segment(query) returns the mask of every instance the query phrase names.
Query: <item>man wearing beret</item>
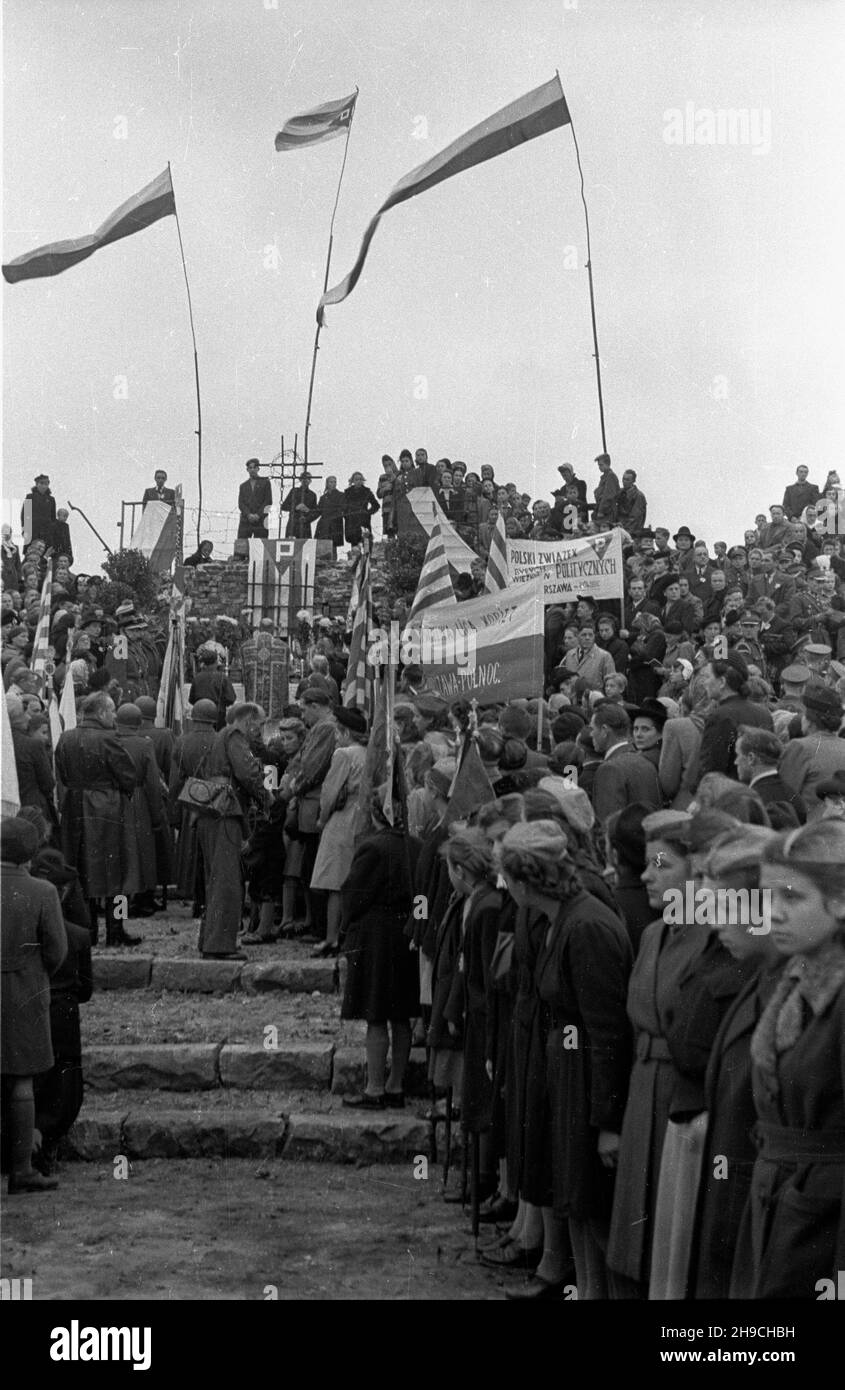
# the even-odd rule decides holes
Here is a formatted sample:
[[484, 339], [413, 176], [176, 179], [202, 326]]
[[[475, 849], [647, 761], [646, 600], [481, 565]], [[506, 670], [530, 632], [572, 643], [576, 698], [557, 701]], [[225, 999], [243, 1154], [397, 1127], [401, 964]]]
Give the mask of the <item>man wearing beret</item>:
[[714, 659], [704, 668], [702, 684], [709, 698], [716, 702], [716, 708], [708, 715], [703, 728], [699, 764], [700, 777], [709, 772], [719, 772], [737, 779], [735, 752], [736, 740], [740, 726], [745, 725], [773, 729], [772, 715], [764, 706], [751, 702], [747, 697], [748, 668], [742, 656], [730, 650], [726, 659]]

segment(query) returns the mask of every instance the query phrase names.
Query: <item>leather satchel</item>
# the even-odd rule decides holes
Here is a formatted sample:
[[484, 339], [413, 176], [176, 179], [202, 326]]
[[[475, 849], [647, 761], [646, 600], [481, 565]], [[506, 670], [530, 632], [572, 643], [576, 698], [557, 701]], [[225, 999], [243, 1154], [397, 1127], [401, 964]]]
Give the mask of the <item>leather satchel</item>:
[[[241, 805], [231, 781], [227, 776], [205, 777], [197, 775], [187, 778], [177, 799], [182, 805], [200, 815], [216, 819], [242, 815]], [[205, 759], [200, 767], [204, 766]]]

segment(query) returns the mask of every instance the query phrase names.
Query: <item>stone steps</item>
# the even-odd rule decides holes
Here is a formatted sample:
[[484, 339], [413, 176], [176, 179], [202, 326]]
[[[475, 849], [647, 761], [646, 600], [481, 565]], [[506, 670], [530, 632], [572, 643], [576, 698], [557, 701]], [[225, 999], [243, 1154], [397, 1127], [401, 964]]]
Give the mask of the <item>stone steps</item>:
[[[328, 1092], [316, 1099], [298, 1092], [264, 1092], [206, 1091], [177, 1093], [150, 1090], [113, 1093], [92, 1104], [90, 1095], [64, 1146], [67, 1159], [107, 1163], [119, 1177], [118, 1160], [212, 1157], [303, 1160], [362, 1164], [410, 1162], [419, 1155], [429, 1157], [429, 1125], [423, 1117], [424, 1102], [400, 1111], [368, 1112], [342, 1109]], [[458, 1141], [457, 1125], [452, 1140], [456, 1149]], [[443, 1150], [442, 1124], [437, 1137]]]
[[[102, 1093], [121, 1091], [203, 1092], [210, 1091], [313, 1091], [342, 1096], [361, 1090], [365, 1081], [364, 1049], [339, 1046], [329, 1040], [307, 1041], [281, 1039], [274, 1048], [221, 1040], [217, 1042], [92, 1044], [83, 1049], [83, 1071], [87, 1091]], [[406, 1095], [428, 1097], [424, 1049], [413, 1050], [406, 1074]]]
[[281, 959], [254, 962], [206, 961], [197, 958], [164, 957], [95, 953], [93, 958], [94, 990], [140, 990], [147, 989], [208, 994], [287, 992], [300, 993], [334, 993], [338, 987], [338, 967], [336, 961]]

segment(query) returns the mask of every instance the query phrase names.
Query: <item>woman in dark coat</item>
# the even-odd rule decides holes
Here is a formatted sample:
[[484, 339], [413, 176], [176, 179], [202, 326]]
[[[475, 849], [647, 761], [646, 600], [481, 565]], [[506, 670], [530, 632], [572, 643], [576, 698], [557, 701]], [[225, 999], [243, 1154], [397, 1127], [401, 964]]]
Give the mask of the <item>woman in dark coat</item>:
[[228, 675], [218, 665], [219, 659], [218, 652], [212, 647], [202, 646], [197, 649], [196, 658], [198, 665], [189, 693], [189, 699], [192, 706], [201, 700], [211, 700], [216, 708], [215, 728], [219, 731], [225, 726], [227, 709], [235, 703], [236, 696]]
[[568, 856], [566, 835], [555, 821], [541, 820], [512, 827], [501, 843], [500, 860], [509, 891], [519, 906], [532, 906], [543, 914], [545, 929], [535, 968], [535, 985], [542, 1012], [532, 1032], [532, 1047], [544, 1052], [546, 1133], [542, 1168], [547, 1190], [543, 1201], [544, 1253], [534, 1279], [511, 1297], [546, 1298], [562, 1292], [566, 1274], [565, 1224], [574, 1251], [578, 1299], [607, 1297], [604, 1259], [615, 1163], [618, 1150], [631, 1058], [631, 1037], [625, 1011], [627, 981], [631, 963], [631, 947], [621, 920], [582, 888], [574, 861]]
[[461, 1097], [461, 1123], [468, 1133], [481, 1135], [479, 1172], [482, 1197], [489, 1196], [496, 1183], [488, 1138], [492, 1106], [491, 1079], [486, 1067], [487, 993], [491, 962], [496, 944], [502, 907], [502, 895], [494, 888], [495, 874], [492, 854], [486, 838], [481, 829], [453, 829], [443, 849], [453, 890], [462, 898], [460, 953], [450, 992], [443, 1011], [450, 1033], [463, 1039], [464, 1064]]
[[[647, 1298], [657, 1190], [665, 1133], [678, 1076], [665, 1035], [677, 982], [708, 941], [708, 928], [681, 921], [669, 924], [661, 914], [643, 933], [628, 989], [628, 1015], [635, 1032], [635, 1052], [622, 1131], [607, 1256], [612, 1297]], [[646, 838], [646, 868], [643, 878], [653, 910], [663, 913], [666, 892], [683, 892], [690, 876], [689, 847], [691, 817], [685, 812], [657, 811], [643, 821]]]
[[[403, 930], [413, 904], [413, 871], [419, 847], [398, 823], [391, 827], [384, 817], [380, 795], [375, 792], [371, 807], [372, 833], [359, 843], [342, 893], [345, 940], [342, 947], [348, 963], [341, 1018], [366, 1020], [367, 1085], [363, 1094], [344, 1098], [344, 1104], [369, 1109], [404, 1108], [404, 1076], [411, 1044], [410, 1019], [419, 1013], [418, 965]], [[391, 1069], [385, 1084], [388, 1048], [388, 1024], [390, 1028]]]
[[629, 659], [627, 695], [630, 702], [640, 704], [647, 698], [656, 698], [663, 679], [662, 665], [666, 650], [666, 636], [658, 616], [641, 611], [632, 622], [632, 636], [629, 642]]
[[350, 483], [343, 495], [345, 499], [345, 531], [347, 544], [357, 546], [361, 544], [362, 530], [371, 531], [371, 519], [380, 510], [380, 506], [372, 492], [364, 483], [363, 475], [358, 472], [351, 474]]
[[614, 614], [600, 613], [597, 619], [597, 628], [596, 645], [609, 652], [614, 662], [616, 671], [625, 674], [628, 668], [630, 656], [628, 645], [619, 635], [619, 624]]
[[51, 1041], [55, 1060], [52, 1069], [35, 1080], [36, 1127], [43, 1137], [37, 1163], [41, 1172], [47, 1174], [53, 1171], [59, 1143], [73, 1125], [82, 1106], [84, 1091], [79, 1005], [91, 999], [93, 988], [90, 933], [73, 920], [67, 911], [73, 912], [74, 889], [78, 887], [78, 877], [55, 849], [44, 849], [32, 860], [31, 876], [51, 882], [59, 893], [68, 945], [67, 957], [50, 981], [50, 1019]]
[[[729, 1006], [711, 1046], [704, 1082], [704, 1102], [707, 1119], [689, 1266], [688, 1295], [696, 1299], [728, 1298], [739, 1225], [749, 1193], [753, 1166], [757, 1151], [753, 1136], [755, 1116], [751, 1085], [750, 1039], [764, 1007], [773, 990], [783, 964], [769, 932], [750, 932], [746, 924], [723, 922], [715, 929], [725, 949], [754, 969], [750, 979]], [[761, 827], [746, 827], [741, 836], [712, 849], [705, 866], [704, 886], [756, 889], [760, 886], [760, 860], [764, 844], [777, 838], [775, 833]]]
[[315, 510], [316, 522], [314, 533], [315, 539], [330, 540], [336, 548], [343, 545], [344, 516], [346, 511], [346, 499], [344, 494], [338, 490], [336, 477], [328, 476], [325, 481], [325, 489], [318, 502]]
[[54, 885], [31, 877], [26, 867], [38, 848], [38, 835], [32, 824], [11, 816], [0, 823], [0, 856], [2, 871], [0, 878], [0, 927], [2, 931], [2, 998], [0, 1012], [0, 1073], [8, 1102], [10, 1145], [9, 1194], [49, 1190], [57, 1186], [56, 1180], [39, 1175], [32, 1167], [35, 1109], [33, 1077], [52, 1068], [54, 1060], [50, 1031], [50, 981], [67, 955], [67, 939], [58, 895]]
[[731, 1286], [731, 1298], [835, 1300], [845, 1260], [845, 1214], [842, 1201], [845, 1160], [845, 823], [827, 818], [790, 832], [764, 851], [760, 886], [770, 891], [771, 938], [786, 963], [751, 1039], [752, 1084], [757, 1120], [755, 1135], [759, 1147], [738, 1242]]

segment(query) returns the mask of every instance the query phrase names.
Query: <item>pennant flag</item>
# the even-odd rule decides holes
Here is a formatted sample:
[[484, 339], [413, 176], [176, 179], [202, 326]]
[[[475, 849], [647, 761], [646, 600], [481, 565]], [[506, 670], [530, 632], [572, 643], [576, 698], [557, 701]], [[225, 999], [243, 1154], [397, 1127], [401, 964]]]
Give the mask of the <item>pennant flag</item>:
[[323, 142], [344, 134], [350, 126], [358, 95], [357, 88], [353, 95], [342, 100], [326, 103], [287, 121], [275, 138], [275, 149], [279, 152]]
[[395, 186], [366, 229], [358, 257], [351, 271], [340, 283], [322, 296], [317, 312], [318, 322], [322, 324], [325, 306], [342, 302], [353, 290], [361, 274], [370, 244], [383, 214], [391, 208], [468, 169], [476, 166], [538, 136], [569, 123], [570, 118], [558, 75], [553, 79], [510, 104], [472, 129], [431, 159], [410, 172]]
[[360, 708], [370, 719], [373, 712], [373, 690], [374, 668], [367, 658], [371, 630], [375, 624], [371, 588], [369, 554], [362, 554], [356, 566], [355, 584], [357, 591], [357, 603], [351, 630], [350, 652], [342, 699], [344, 706]]
[[49, 562], [43, 583], [41, 595], [38, 621], [34, 638], [31, 665], [32, 672], [38, 676], [40, 693], [43, 698], [46, 685], [46, 670], [50, 632], [52, 589], [52, 572]]
[[485, 583], [485, 592], [492, 593], [507, 588], [508, 582], [508, 572], [505, 521], [500, 511], [490, 542]]
[[3, 277], [10, 283], [31, 279], [57, 275], [94, 254], [100, 248], [137, 232], [166, 216], [175, 213], [175, 204], [169, 167], [153, 181], [118, 208], [94, 233], [75, 239], [47, 244], [19, 257], [2, 267]]
[[1, 698], [0, 703], [2, 710], [2, 756], [0, 760], [0, 812], [3, 818], [16, 816], [20, 809], [20, 795], [13, 739], [6, 698]]
[[426, 552], [417, 589], [407, 621], [407, 625], [411, 625], [413, 621], [422, 611], [431, 606], [448, 602], [455, 603], [456, 597], [450, 575], [448, 562], [439, 524], [435, 522]]
[[72, 676], [69, 667], [65, 677], [59, 708], [59, 713], [64, 731], [68, 731], [77, 727], [76, 710], [76, 700]]
[[479, 754], [476, 739], [469, 734], [465, 740], [460, 763], [453, 781], [444, 822], [447, 825], [457, 820], [463, 820], [474, 810], [495, 800], [496, 795]]
[[397, 766], [395, 755], [396, 732], [393, 721], [393, 669], [388, 667], [387, 678], [378, 681], [374, 696], [374, 707], [371, 731], [362, 773], [355, 819], [354, 839], [359, 839], [373, 833], [371, 807], [374, 792], [379, 788], [383, 788], [382, 807], [389, 824], [394, 825], [394, 777]]
[[[173, 729], [179, 732], [184, 728], [187, 715], [184, 690], [185, 684], [185, 633], [186, 605], [184, 592], [174, 578], [170, 602], [171, 619], [169, 637], [162, 668], [156, 707], [155, 726]], [[184, 583], [184, 570], [179, 575]]]

